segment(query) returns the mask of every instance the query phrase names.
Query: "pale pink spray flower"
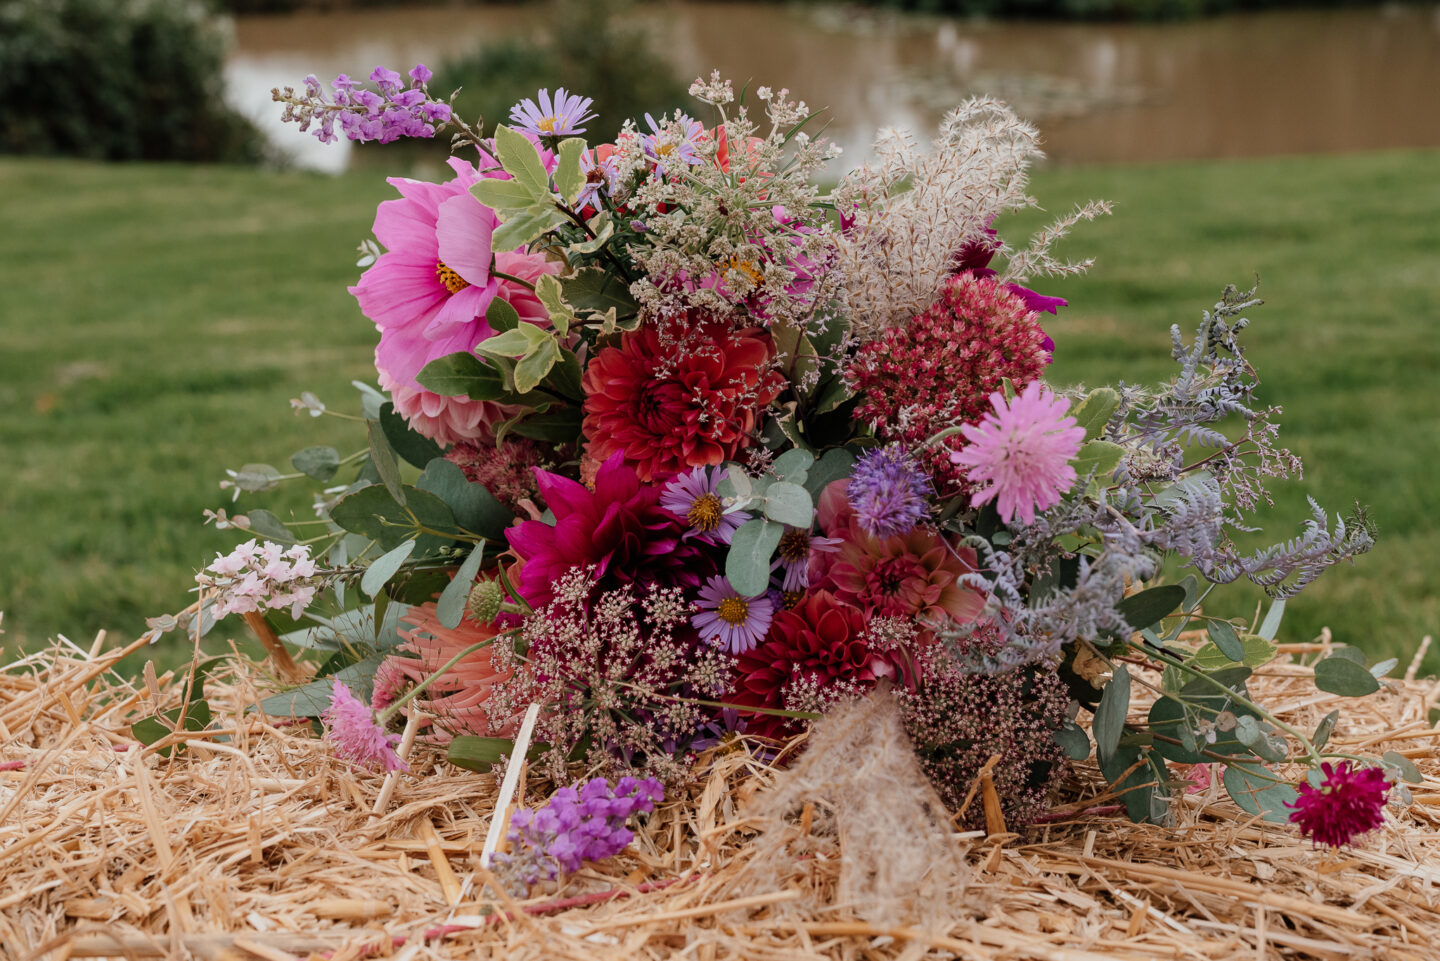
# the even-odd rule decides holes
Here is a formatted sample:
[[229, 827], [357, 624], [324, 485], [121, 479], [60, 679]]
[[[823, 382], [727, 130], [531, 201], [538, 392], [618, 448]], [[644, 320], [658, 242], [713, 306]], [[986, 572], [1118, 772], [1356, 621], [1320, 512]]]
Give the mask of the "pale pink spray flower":
[[1070, 405], [1034, 380], [1010, 402], [999, 392], [989, 395], [994, 410], [986, 414], [979, 425], [965, 424], [960, 429], [968, 444], [950, 456], [953, 463], [968, 468], [967, 480], [981, 488], [971, 497], [971, 506], [979, 506], [996, 498], [1000, 518], [1008, 524], [1017, 514], [1026, 525], [1034, 522], [1036, 512], [1054, 506], [1076, 481], [1076, 472], [1068, 462], [1077, 455], [1086, 434], [1066, 412]]

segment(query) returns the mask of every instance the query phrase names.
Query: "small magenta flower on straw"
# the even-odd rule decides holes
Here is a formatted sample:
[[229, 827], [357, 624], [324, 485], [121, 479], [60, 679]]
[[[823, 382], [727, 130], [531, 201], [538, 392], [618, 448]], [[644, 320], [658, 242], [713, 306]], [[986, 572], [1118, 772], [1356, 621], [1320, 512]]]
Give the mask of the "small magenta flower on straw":
[[409, 771], [408, 765], [396, 753], [400, 738], [383, 730], [371, 709], [355, 696], [344, 683], [335, 680], [330, 705], [321, 716], [327, 727], [327, 737], [335, 746], [335, 756], [351, 761], [364, 767], [388, 771]]
[[512, 107], [509, 119], [521, 130], [540, 136], [568, 136], [584, 132], [586, 127], [580, 126], [597, 116], [588, 111], [593, 102], [591, 98], [584, 98], [569, 93], [563, 87], [557, 88], [553, 100], [548, 89], [541, 89], [538, 95], [539, 103], [534, 99], [526, 98]]
[[906, 534], [927, 518], [930, 507], [926, 498], [931, 489], [930, 478], [912, 456], [899, 444], [866, 451], [855, 463], [847, 489], [847, 495], [860, 526], [876, 538], [886, 538]]
[[1383, 810], [1390, 785], [1382, 769], [1375, 767], [1360, 767], [1347, 760], [1333, 766], [1329, 761], [1322, 764], [1323, 779], [1319, 787], [1303, 781], [1298, 787], [1298, 797], [1291, 805], [1290, 821], [1298, 826], [1303, 834], [1316, 844], [1337, 847], [1345, 846], [1358, 836], [1381, 826], [1383, 822]]
[[986, 414], [979, 425], [967, 424], [960, 429], [968, 444], [950, 456], [952, 463], [968, 468], [967, 479], [981, 488], [971, 498], [971, 506], [978, 506], [995, 499], [1001, 519], [1008, 525], [1017, 514], [1026, 525], [1034, 522], [1036, 512], [1053, 507], [1074, 484], [1077, 474], [1069, 462], [1077, 454], [1086, 434], [1067, 413], [1069, 401], [1054, 394], [1034, 380], [1010, 402], [999, 391], [990, 395], [993, 411]]
[[698, 604], [702, 611], [692, 617], [692, 624], [701, 634], [701, 638], [738, 655], [758, 646], [768, 632], [774, 611], [774, 603], [766, 593], [755, 597], [744, 597], [733, 588], [726, 577], [718, 575], [710, 578], [700, 591]]

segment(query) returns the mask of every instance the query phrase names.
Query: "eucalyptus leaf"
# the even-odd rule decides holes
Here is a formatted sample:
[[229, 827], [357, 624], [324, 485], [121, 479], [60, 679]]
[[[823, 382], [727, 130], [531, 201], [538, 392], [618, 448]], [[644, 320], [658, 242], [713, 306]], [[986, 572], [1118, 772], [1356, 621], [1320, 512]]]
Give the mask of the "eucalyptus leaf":
[[1128, 670], [1123, 663], [1116, 663], [1111, 681], [1106, 686], [1094, 714], [1093, 729], [1097, 752], [1102, 762], [1114, 754], [1124, 727], [1130, 701], [1130, 679]]
[[1273, 600], [1257, 632], [1259, 636], [1267, 640], [1274, 640], [1277, 634], [1283, 618], [1286, 602], [1284, 597]]
[[[481, 773], [487, 772], [503, 758], [509, 757], [514, 751], [514, 739], [475, 736], [471, 735], [459, 735], [452, 739], [447, 749], [447, 760], [457, 767]], [[548, 745], [541, 743], [533, 743], [527, 753], [527, 759], [533, 761], [542, 756]]]
[[1090, 740], [1083, 728], [1067, 720], [1060, 728], [1053, 733], [1054, 739], [1068, 759], [1075, 761], [1082, 761], [1089, 757], [1092, 748]]
[[482, 562], [484, 553], [482, 544], [474, 549], [441, 593], [436, 605], [436, 616], [444, 627], [453, 630], [458, 627], [463, 618], [469, 593]]
[[812, 524], [814, 513], [814, 506], [809, 492], [801, 485], [785, 481], [777, 481], [769, 486], [766, 492], [763, 510], [766, 517], [773, 521], [802, 529], [808, 529]]
[[771, 559], [784, 531], [784, 525], [761, 518], [753, 518], [735, 531], [726, 560], [725, 573], [732, 587], [741, 595], [747, 597], [759, 596], [768, 588], [771, 565]]
[[493, 496], [482, 484], [470, 481], [459, 466], [443, 457], [436, 457], [429, 462], [417, 480], [416, 487], [433, 494], [445, 503], [459, 527], [497, 542], [504, 540], [504, 533], [514, 516], [510, 509]]
[[[1244, 655], [1238, 662], [1252, 668], [1260, 666], [1273, 659], [1277, 651], [1277, 646], [1272, 642], [1251, 634], [1245, 634], [1238, 638], [1244, 650]], [[1235, 659], [1228, 656], [1212, 643], [1207, 643], [1197, 650], [1191, 662], [1194, 666], [1207, 671], [1215, 671], [1236, 663]]]
[[1316, 750], [1322, 750], [1331, 736], [1340, 717], [1340, 710], [1333, 710], [1320, 721], [1312, 735], [1311, 740]]
[[282, 475], [277, 469], [270, 465], [258, 463], [250, 463], [244, 465], [237, 471], [232, 479], [233, 485], [241, 491], [252, 492], [263, 492], [275, 488], [280, 482]]
[[291, 462], [296, 470], [322, 483], [331, 479], [337, 471], [340, 463], [340, 455], [334, 447], [323, 445], [305, 447], [291, 456]]
[[[419, 536], [416, 550], [417, 556], [427, 556], [449, 543], [458, 532], [453, 514], [444, 501], [429, 492], [406, 487], [407, 505], [399, 505], [383, 486], [371, 485], [360, 489], [340, 499], [330, 511], [332, 520], [343, 529], [366, 536], [380, 544], [382, 550], [390, 550], [409, 538]], [[421, 533], [421, 526], [439, 533]]]
[[383, 484], [394, 500], [403, 507], [407, 503], [397, 460], [378, 420], [367, 420], [366, 424], [369, 442], [370, 461], [375, 468]]
[[1402, 779], [1411, 783], [1423, 783], [1424, 778], [1412, 761], [1403, 755], [1393, 751], [1387, 751], [1382, 756], [1382, 760], [1387, 764], [1399, 770]]
[[814, 455], [806, 451], [797, 449], [787, 451], [776, 458], [771, 464], [769, 472], [777, 478], [790, 481], [796, 484], [803, 484], [806, 479], [806, 473], [815, 461]]
[[380, 557], [369, 566], [361, 580], [361, 591], [373, 598], [381, 592], [386, 584], [397, 572], [414, 551], [417, 543], [413, 540], [407, 540]]
[[[183, 711], [184, 717], [182, 731], [198, 732], [203, 731], [211, 725], [212, 713], [208, 702], [202, 699], [193, 699], [185, 706], [169, 710], [160, 715], [153, 715], [135, 722], [131, 727], [132, 735], [142, 743], [148, 746], [175, 732]], [[184, 749], [184, 744], [161, 747], [157, 752], [160, 756], [169, 758], [175, 748]]]
[[395, 411], [393, 403], [387, 403], [381, 407], [379, 420], [386, 437], [395, 453], [411, 465], [421, 468], [432, 459], [443, 453], [439, 445], [432, 439], [423, 435], [411, 428], [403, 416]]
[[1247, 813], [1261, 816], [1263, 820], [1275, 823], [1288, 823], [1291, 810], [1287, 805], [1295, 802], [1299, 796], [1293, 787], [1275, 776], [1268, 768], [1259, 763], [1234, 761], [1226, 765], [1223, 783], [1232, 800]]
[[1391, 672], [1398, 664], [1398, 659], [1392, 657], [1379, 662], [1369, 668], [1370, 673], [1377, 679], [1383, 678]]
[[1220, 620], [1211, 620], [1208, 625], [1207, 632], [1210, 641], [1232, 662], [1244, 662], [1246, 658], [1246, 649], [1237, 635], [1233, 627], [1228, 621]]
[[296, 688], [264, 698], [258, 706], [266, 715], [274, 717], [319, 717], [329, 707], [335, 682], [344, 683], [358, 699], [365, 703], [370, 703], [373, 690], [374, 675], [386, 655], [382, 653], [374, 653], [359, 661], [335, 672], [329, 676], [315, 680]]
[[1185, 590], [1178, 585], [1161, 585], [1140, 592], [1125, 598], [1116, 605], [1116, 609], [1130, 626], [1137, 630], [1155, 625], [1179, 607], [1184, 602]]
[[824, 452], [811, 468], [807, 470], [804, 486], [817, 503], [826, 486], [834, 481], [849, 478], [856, 459], [855, 455], [846, 448], [833, 448]]
[[1348, 697], [1359, 697], [1373, 693], [1379, 689], [1379, 681], [1361, 665], [1347, 658], [1332, 656], [1318, 662], [1315, 666], [1315, 685], [1322, 691]]
[[283, 545], [292, 545], [298, 542], [297, 538], [280, 520], [276, 515], [265, 509], [248, 510], [245, 516], [250, 520], [249, 532]]

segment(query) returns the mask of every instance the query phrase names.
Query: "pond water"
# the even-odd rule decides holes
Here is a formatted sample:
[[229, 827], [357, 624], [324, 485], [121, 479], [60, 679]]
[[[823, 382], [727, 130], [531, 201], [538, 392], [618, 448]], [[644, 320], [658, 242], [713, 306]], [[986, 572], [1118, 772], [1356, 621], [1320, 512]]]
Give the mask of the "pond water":
[[[858, 8], [698, 2], [643, 7], [661, 49], [685, 78], [716, 68], [735, 81], [786, 87], [813, 107], [828, 107], [834, 119], [827, 134], [844, 147], [847, 167], [864, 158], [877, 127], [897, 124], [926, 136], [944, 111], [972, 93], [988, 93], [1006, 100], [1042, 128], [1049, 156], [1056, 162], [1137, 162], [1440, 145], [1440, 4], [1414, 4], [1374, 8], [1246, 14], [1177, 24], [1077, 24], [986, 22], [871, 13]], [[280, 124], [270, 87], [298, 83], [310, 71], [326, 80], [341, 72], [362, 76], [380, 62], [403, 72], [416, 62], [436, 63], [485, 43], [535, 30], [547, 7], [534, 3], [238, 18], [227, 76], [231, 97], [304, 166], [339, 171], [351, 161], [348, 144], [323, 145]]]

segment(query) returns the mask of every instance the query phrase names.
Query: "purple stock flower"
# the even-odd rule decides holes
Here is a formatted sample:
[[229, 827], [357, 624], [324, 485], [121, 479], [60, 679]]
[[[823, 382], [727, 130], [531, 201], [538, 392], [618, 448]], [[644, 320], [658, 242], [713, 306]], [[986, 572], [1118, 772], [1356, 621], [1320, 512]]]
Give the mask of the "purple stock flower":
[[513, 851], [495, 856], [496, 863], [510, 879], [528, 886], [542, 879], [553, 880], [561, 872], [576, 872], [584, 861], [600, 861], [619, 853], [633, 840], [633, 832], [625, 825], [631, 813], [648, 813], [663, 796], [661, 783], [653, 779], [639, 780], [628, 776], [620, 778], [612, 788], [606, 778], [596, 778], [579, 786], [561, 787], [540, 809], [521, 809], [512, 816], [508, 838]]
[[855, 463], [847, 490], [847, 495], [860, 526], [873, 536], [883, 539], [908, 533], [929, 515], [929, 506], [926, 498], [931, 489], [930, 479], [926, 473], [902, 446], [893, 444], [867, 451]]
[[418, 64], [408, 72], [413, 86], [418, 86], [427, 84], [433, 78], [433, 73], [425, 64]]
[[423, 87], [433, 74], [421, 63], [410, 71], [411, 88], [403, 87], [401, 74], [380, 65], [367, 77], [377, 90], [365, 89], [345, 74], [339, 75], [330, 83], [334, 100], [327, 100], [321, 84], [313, 75], [305, 77], [303, 94], [298, 94], [291, 88], [273, 91], [273, 99], [286, 105], [281, 120], [298, 122], [302, 132], [312, 130], [321, 142], [334, 142], [336, 124], [347, 139], [358, 142], [376, 141], [386, 143], [405, 137], [429, 138], [435, 136], [436, 124], [449, 122], [452, 112], [449, 104], [432, 100]]
[[597, 116], [589, 111], [593, 99], [570, 94], [562, 87], [556, 90], [553, 101], [548, 89], [539, 90], [539, 104], [533, 99], [527, 98], [516, 104], [510, 112], [510, 119], [519, 129], [538, 136], [566, 136], [585, 132], [582, 124]]

